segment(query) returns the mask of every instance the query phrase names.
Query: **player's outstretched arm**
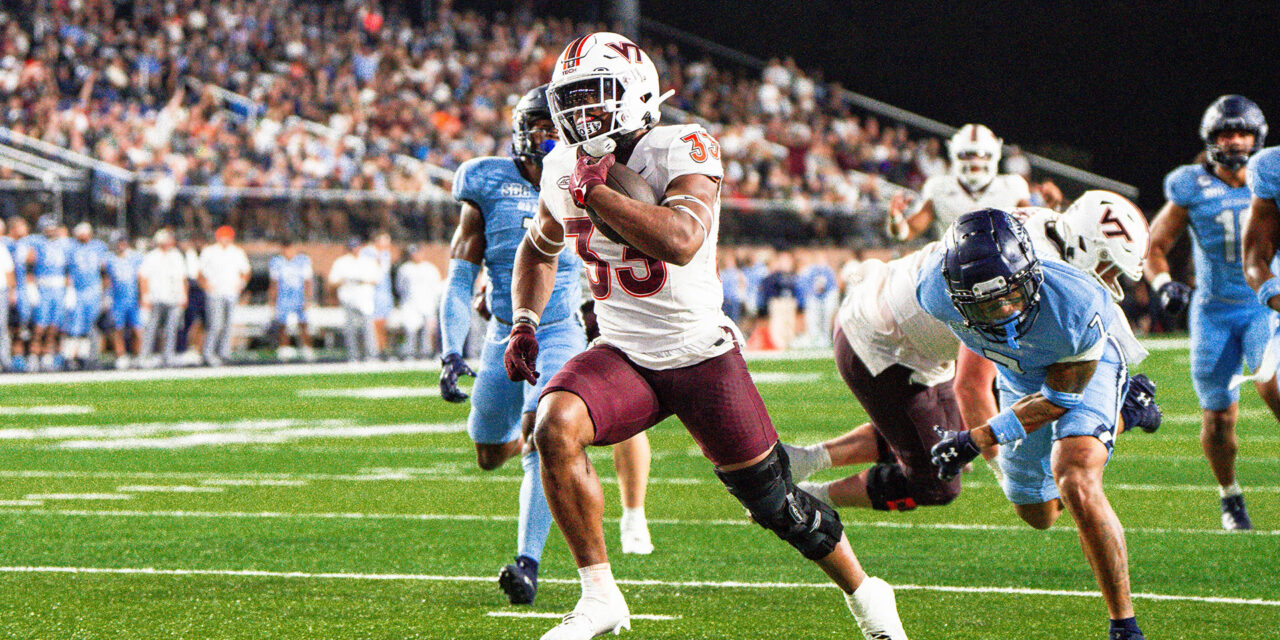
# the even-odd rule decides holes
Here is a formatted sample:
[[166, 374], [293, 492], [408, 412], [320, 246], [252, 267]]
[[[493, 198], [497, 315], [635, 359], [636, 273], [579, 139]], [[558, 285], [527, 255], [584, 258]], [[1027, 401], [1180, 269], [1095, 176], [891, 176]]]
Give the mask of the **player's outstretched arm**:
[[[719, 190], [718, 180], [702, 174], [685, 174], [676, 178], [667, 186], [661, 205], [649, 205], [627, 197], [604, 185], [602, 173], [599, 183], [589, 187], [582, 199], [615, 230], [636, 248], [655, 259], [681, 266], [690, 262], [708, 237], [712, 222], [712, 213]], [[584, 163], [591, 163], [592, 159], [580, 158], [575, 177]], [[607, 156], [599, 164], [612, 165], [612, 156]]]
[[934, 207], [932, 199], [925, 199], [917, 210], [908, 215], [904, 215], [907, 205], [905, 197], [900, 193], [895, 195], [891, 201], [888, 228], [889, 235], [894, 239], [900, 241], [907, 241], [921, 236], [931, 225], [935, 216]]
[[516, 252], [512, 288], [513, 324], [504, 358], [504, 365], [509, 378], [514, 381], [525, 381], [535, 385], [540, 375], [536, 368], [538, 349], [536, 333], [541, 315], [554, 289], [559, 252], [564, 248], [563, 226], [552, 215], [544, 202], [540, 201], [539, 210]]
[[993, 384], [996, 372], [994, 364], [961, 344], [956, 361], [956, 370], [953, 386], [954, 393], [966, 428], [971, 429], [981, 426], [998, 413], [998, 408], [993, 391]]
[[440, 379], [441, 396], [445, 401], [458, 403], [467, 399], [469, 395], [458, 388], [457, 381], [461, 375], [475, 375], [461, 356], [471, 324], [471, 297], [475, 282], [480, 271], [486, 246], [484, 216], [472, 202], [463, 201], [458, 225], [451, 243], [450, 261], [441, 302], [438, 310], [442, 344], [442, 369]]
[[1162, 308], [1171, 315], [1177, 315], [1185, 309], [1190, 300], [1191, 288], [1182, 283], [1173, 281], [1169, 273], [1168, 253], [1185, 231], [1189, 223], [1189, 212], [1187, 208], [1168, 200], [1151, 223], [1149, 246], [1144, 269], [1148, 281], [1157, 294]]
[[1259, 299], [1273, 309], [1280, 312], [1280, 281], [1272, 271], [1270, 265], [1271, 260], [1275, 257], [1277, 248], [1280, 243], [1280, 209], [1274, 199], [1253, 197], [1251, 207], [1251, 214], [1242, 239], [1244, 275], [1250, 287], [1259, 292]]

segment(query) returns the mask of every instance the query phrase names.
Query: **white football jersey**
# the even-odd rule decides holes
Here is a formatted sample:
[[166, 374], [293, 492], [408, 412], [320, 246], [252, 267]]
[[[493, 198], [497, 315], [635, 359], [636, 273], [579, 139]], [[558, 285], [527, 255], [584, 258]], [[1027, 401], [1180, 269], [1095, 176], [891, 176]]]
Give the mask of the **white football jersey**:
[[941, 238], [945, 230], [961, 215], [970, 211], [986, 208], [993, 208], [1009, 211], [1030, 198], [1029, 186], [1024, 178], [1015, 174], [999, 174], [979, 193], [971, 194], [960, 182], [956, 175], [949, 173], [928, 179], [921, 189], [921, 199], [932, 201], [934, 213], [932, 226], [937, 238]]
[[942, 248], [941, 242], [933, 242], [913, 253], [886, 263], [872, 260], [863, 263], [863, 279], [849, 290], [837, 314], [837, 319], [847, 340], [871, 373], [876, 376], [894, 364], [901, 364], [913, 370], [912, 381], [928, 386], [934, 386], [952, 378], [959, 341], [947, 326], [924, 311], [916, 299], [916, 280], [922, 264], [928, 256]]
[[[661, 262], [598, 234], [585, 211], [574, 204], [568, 190], [569, 177], [576, 161], [577, 148], [559, 145], [544, 158], [540, 194], [554, 218], [564, 226], [565, 241], [582, 258], [593, 297], [602, 341], [621, 350], [638, 365], [658, 371], [692, 365], [731, 350], [742, 338], [736, 327], [722, 311], [722, 286], [716, 270], [716, 249], [719, 221], [719, 198], [714, 204], [707, 238], [689, 264], [682, 266]], [[719, 145], [700, 125], [657, 126], [639, 140], [626, 165], [640, 174], [651, 187], [659, 203], [672, 179], [689, 174], [703, 174], [718, 180], [723, 176]]]

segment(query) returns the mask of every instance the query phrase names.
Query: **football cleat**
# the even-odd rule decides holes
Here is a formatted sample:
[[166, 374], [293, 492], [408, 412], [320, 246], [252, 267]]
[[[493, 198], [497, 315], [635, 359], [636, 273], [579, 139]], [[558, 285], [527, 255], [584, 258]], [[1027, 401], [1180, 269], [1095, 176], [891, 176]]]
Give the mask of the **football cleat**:
[[1221, 498], [1222, 524], [1225, 530], [1253, 530], [1252, 524], [1242, 495]]
[[1121, 629], [1113, 629], [1109, 631], [1108, 640], [1147, 640], [1141, 631], [1132, 631]]
[[587, 640], [611, 633], [616, 636], [624, 629], [630, 630], [630, 617], [629, 610], [620, 592], [617, 593], [613, 603], [603, 603], [598, 600], [580, 599], [574, 610], [566, 615], [558, 625], [544, 634], [540, 640]]
[[524, 556], [518, 556], [513, 564], [507, 565], [500, 570], [498, 581], [501, 589], [508, 597], [510, 603], [519, 605], [526, 604], [532, 604], [536, 596], [538, 563], [531, 559]]
[[846, 602], [865, 640], [908, 640], [898, 614], [894, 592], [891, 586], [881, 578], [869, 577], [853, 593], [845, 596]]
[[620, 522], [621, 536], [621, 549], [624, 554], [648, 555], [655, 551], [645, 519], [629, 519], [624, 515]]

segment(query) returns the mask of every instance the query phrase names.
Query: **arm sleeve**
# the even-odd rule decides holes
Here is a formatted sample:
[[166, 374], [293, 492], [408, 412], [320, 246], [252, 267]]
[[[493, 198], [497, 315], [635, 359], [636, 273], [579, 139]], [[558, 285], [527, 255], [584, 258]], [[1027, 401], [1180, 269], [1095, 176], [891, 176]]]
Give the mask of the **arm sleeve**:
[[280, 279], [280, 275], [282, 259], [280, 256], [275, 256], [270, 260], [268, 269], [269, 275], [269, 279], [274, 282], [278, 281]]
[[480, 270], [480, 265], [456, 258], [450, 260], [444, 290], [444, 294], [439, 310], [439, 323], [441, 334], [443, 355], [457, 354], [461, 355], [471, 324], [471, 298], [475, 282]]

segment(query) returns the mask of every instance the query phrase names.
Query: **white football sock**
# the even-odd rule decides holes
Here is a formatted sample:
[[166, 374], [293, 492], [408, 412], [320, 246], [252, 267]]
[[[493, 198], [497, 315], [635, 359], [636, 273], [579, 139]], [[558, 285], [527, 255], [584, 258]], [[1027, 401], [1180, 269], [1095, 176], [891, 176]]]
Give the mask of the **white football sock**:
[[797, 487], [824, 503], [834, 508], [830, 495], [830, 486], [837, 481], [830, 481], [821, 483], [801, 482], [797, 484]]
[[1242, 490], [1238, 483], [1233, 483], [1228, 486], [1219, 486], [1220, 497], [1223, 499], [1242, 495]]
[[646, 519], [644, 507], [640, 506], [635, 508], [623, 507], [623, 511], [620, 522], [623, 529], [633, 526], [642, 525], [646, 523]]
[[609, 562], [578, 568], [582, 589], [582, 600], [596, 600], [602, 602], [609, 602], [621, 594], [612, 574]]

